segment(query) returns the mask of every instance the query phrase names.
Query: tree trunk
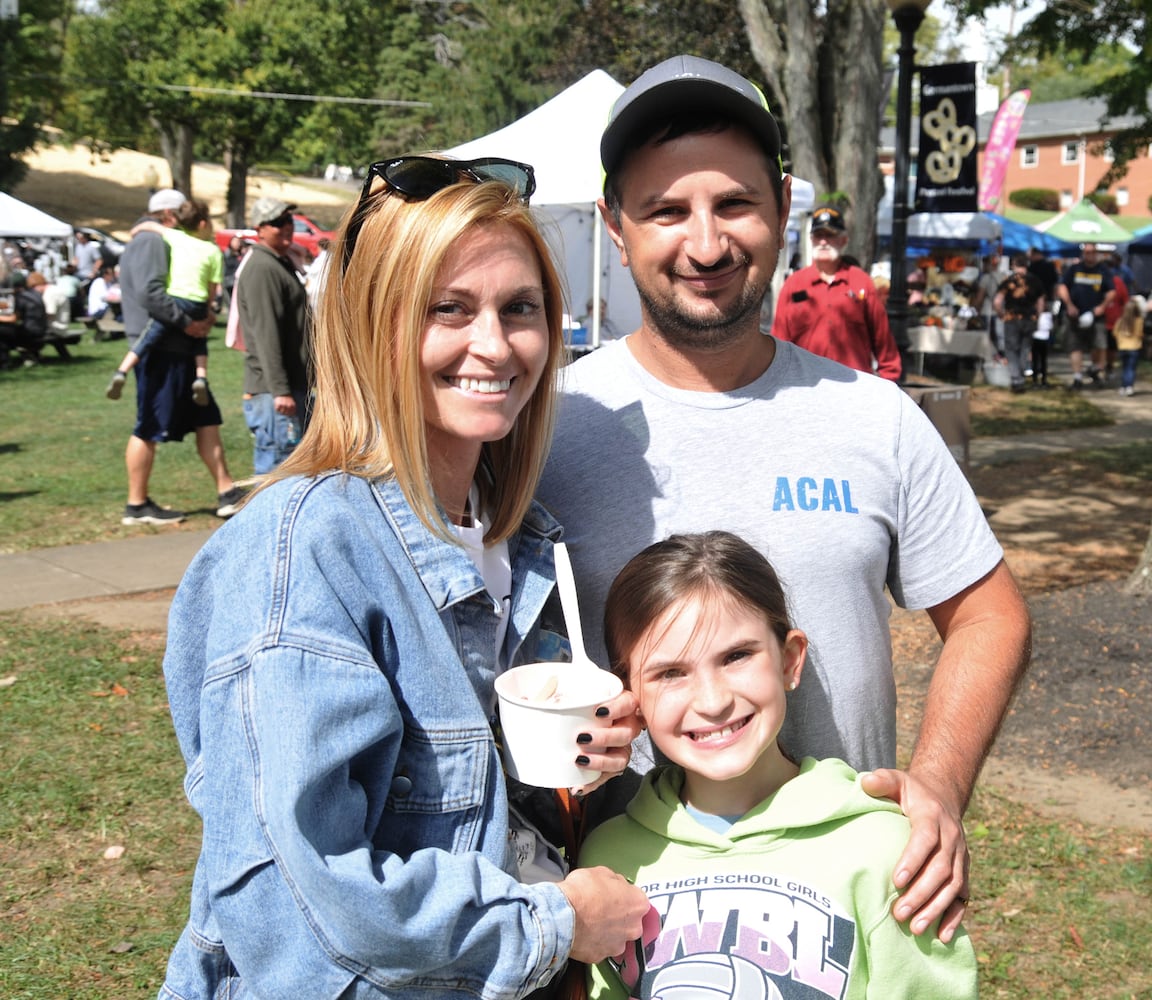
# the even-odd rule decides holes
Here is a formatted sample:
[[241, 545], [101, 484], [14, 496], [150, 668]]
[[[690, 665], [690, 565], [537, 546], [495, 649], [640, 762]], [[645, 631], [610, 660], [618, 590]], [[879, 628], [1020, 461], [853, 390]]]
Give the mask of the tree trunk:
[[194, 128], [189, 124], [178, 122], [163, 123], [154, 119], [151, 123], [159, 135], [162, 154], [169, 166], [171, 173], [171, 186], [190, 198], [194, 196], [192, 185], [193, 148], [195, 136]]
[[771, 91], [770, 104], [786, 135], [787, 144], [786, 167], [792, 174], [814, 184], [818, 195], [831, 189], [827, 158], [823, 155], [819, 127], [821, 113], [819, 91], [815, 85], [812, 70], [817, 61], [816, 23], [808, 16], [805, 6], [800, 4], [768, 3], [763, 0], [740, 0], [740, 9], [751, 50]]
[[883, 32], [887, 9], [885, 3], [872, 0], [847, 0], [839, 11], [831, 4], [828, 15], [840, 28], [828, 41], [822, 63], [832, 70], [828, 89], [835, 97], [834, 114], [829, 137], [836, 187], [851, 193], [850, 235], [847, 251], [862, 261], [866, 270], [874, 258], [876, 247], [875, 235], [877, 211], [882, 192], [882, 179], [877, 159], [882, 108], [883, 67], [882, 62]]
[[817, 199], [836, 190], [847, 195], [850, 236], [848, 250], [867, 267], [875, 255], [875, 221], [882, 185], [876, 158], [879, 136], [883, 69], [881, 56], [886, 7], [882, 0], [831, 0], [824, 15], [817, 16], [814, 5], [778, 0], [740, 0], [740, 9], [751, 48], [767, 83], [775, 94], [778, 113], [788, 137], [792, 174], [815, 184]]
[[248, 168], [248, 151], [246, 146], [230, 142], [224, 152], [224, 163], [229, 175], [227, 191], [226, 222], [228, 228], [246, 228], [246, 187]]
[[1150, 529], [1148, 540], [1138, 565], [1126, 581], [1123, 588], [1125, 592], [1132, 594], [1152, 595], [1152, 529]]

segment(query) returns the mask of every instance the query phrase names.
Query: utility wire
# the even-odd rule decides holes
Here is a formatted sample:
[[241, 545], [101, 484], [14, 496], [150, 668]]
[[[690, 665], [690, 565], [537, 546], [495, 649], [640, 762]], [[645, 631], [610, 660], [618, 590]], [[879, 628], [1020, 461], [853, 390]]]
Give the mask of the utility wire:
[[236, 90], [232, 89], [197, 86], [153, 84], [136, 85], [153, 89], [224, 96], [251, 97], [266, 99], [281, 99], [302, 101], [404, 107], [433, 107], [430, 102], [406, 100], [361, 98], [324, 95], [311, 95], [290, 93]]
[[[418, 108], [428, 108], [433, 106], [431, 102], [409, 100], [361, 98], [339, 96], [241, 90], [201, 86], [154, 84], [132, 82], [134, 88], [152, 89], [219, 96], [250, 97], [264, 99], [279, 99], [311, 102]], [[126, 86], [125, 80], [81, 79], [67, 78], [70, 83], [86, 83], [101, 86]], [[24, 79], [60, 79], [59, 75], [43, 74], [29, 74]]]

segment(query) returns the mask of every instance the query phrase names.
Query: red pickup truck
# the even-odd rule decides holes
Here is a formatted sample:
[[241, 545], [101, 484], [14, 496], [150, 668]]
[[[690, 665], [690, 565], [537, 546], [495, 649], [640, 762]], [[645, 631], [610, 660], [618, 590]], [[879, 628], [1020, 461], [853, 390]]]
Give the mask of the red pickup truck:
[[[318, 243], [321, 238], [332, 239], [335, 235], [333, 231], [326, 230], [302, 214], [294, 213], [294, 228], [293, 241], [314, 257], [319, 253]], [[256, 232], [252, 229], [220, 229], [215, 232], [215, 240], [221, 250], [227, 250], [232, 237], [237, 235], [247, 242], [256, 242]]]

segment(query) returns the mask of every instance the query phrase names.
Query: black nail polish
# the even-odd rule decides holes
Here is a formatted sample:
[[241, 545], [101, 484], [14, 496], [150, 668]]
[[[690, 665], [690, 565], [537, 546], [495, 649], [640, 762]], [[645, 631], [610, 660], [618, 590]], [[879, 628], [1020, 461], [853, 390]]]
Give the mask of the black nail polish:
[[577, 743], [582, 745], [591, 743], [593, 739], [592, 735], [588, 733], [580, 733], [577, 738]]
[[578, 755], [575, 760], [576, 765], [580, 767], [585, 767], [590, 763], [590, 759], [584, 755]]
[[599, 718], [606, 718], [609, 714], [609, 708], [606, 706], [600, 706], [596, 711], [595, 715]]

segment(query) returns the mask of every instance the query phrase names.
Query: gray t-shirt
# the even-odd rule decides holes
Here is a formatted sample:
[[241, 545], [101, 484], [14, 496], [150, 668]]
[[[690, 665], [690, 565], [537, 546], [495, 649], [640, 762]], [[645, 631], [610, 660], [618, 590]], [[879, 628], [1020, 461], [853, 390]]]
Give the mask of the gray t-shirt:
[[[761, 377], [742, 389], [725, 393], [678, 390], [658, 381], [639, 365], [624, 340], [601, 347], [565, 370], [559, 427], [538, 496], [563, 525], [579, 588], [588, 654], [604, 665], [602, 617], [607, 590], [616, 573], [640, 548], [676, 532], [728, 529], [759, 547], [771, 560], [785, 586], [795, 625], [810, 636], [809, 660], [799, 689], [791, 695], [781, 742], [794, 756], [839, 757], [860, 771], [895, 765], [895, 691], [888, 620], [891, 608], [885, 585], [902, 608], [929, 608], [947, 600], [994, 569], [1003, 555], [961, 470], [923, 411], [897, 386], [778, 341], [775, 361]], [[633, 752], [636, 770], [647, 770], [646, 746]]]

